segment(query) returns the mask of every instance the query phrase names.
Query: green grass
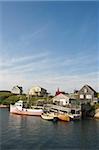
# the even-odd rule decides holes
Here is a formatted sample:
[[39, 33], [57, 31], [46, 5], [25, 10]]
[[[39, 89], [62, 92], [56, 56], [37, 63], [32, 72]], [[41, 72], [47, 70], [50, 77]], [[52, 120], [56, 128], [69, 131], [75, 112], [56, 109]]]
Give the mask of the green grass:
[[[11, 93], [7, 92], [0, 92], [0, 104], [10, 105], [11, 104], [16, 104], [14, 103], [18, 101], [19, 100], [23, 100], [21, 101], [27, 102], [27, 98], [25, 94], [21, 95], [22, 96]], [[39, 100], [42, 100], [47, 101], [48, 99], [49, 98], [37, 97], [30, 97], [29, 100], [29, 106], [37, 104], [38, 99]]]
[[98, 103], [96, 104], [95, 105], [95, 109], [99, 109], [99, 103]]

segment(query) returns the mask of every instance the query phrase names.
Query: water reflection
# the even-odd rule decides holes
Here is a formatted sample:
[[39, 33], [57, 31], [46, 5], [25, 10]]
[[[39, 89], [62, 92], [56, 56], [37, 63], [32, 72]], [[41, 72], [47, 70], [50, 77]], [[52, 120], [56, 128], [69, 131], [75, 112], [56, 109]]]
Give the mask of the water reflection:
[[33, 149], [34, 150], [45, 149], [45, 150], [49, 149], [54, 150], [52, 149], [57, 149], [61, 150], [66, 149], [92, 149], [96, 148], [95, 149], [99, 148], [99, 133], [98, 135], [99, 129], [99, 120], [86, 120], [75, 122], [62, 122], [60, 121], [55, 123], [41, 119], [40, 117], [29, 116], [25, 116], [10, 114], [8, 110], [0, 110], [0, 114], [1, 134], [2, 137], [1, 142], [2, 140], [1, 148], [4, 150], [9, 150], [7, 149], [14, 150], [29, 150]]

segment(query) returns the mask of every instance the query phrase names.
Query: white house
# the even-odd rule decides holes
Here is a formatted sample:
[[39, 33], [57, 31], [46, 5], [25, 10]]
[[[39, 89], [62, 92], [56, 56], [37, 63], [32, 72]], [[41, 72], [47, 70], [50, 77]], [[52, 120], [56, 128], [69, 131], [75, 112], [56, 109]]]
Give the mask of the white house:
[[23, 90], [22, 91], [22, 87], [21, 87], [17, 85], [18, 86], [15, 86], [13, 87], [11, 92], [15, 94], [22, 94]]
[[69, 98], [70, 100], [69, 96], [67, 96], [65, 95], [61, 93], [59, 94], [52, 99], [53, 101], [53, 103], [55, 103], [59, 105], [64, 106], [69, 105]]
[[39, 86], [33, 86], [29, 91], [29, 95], [33, 96], [37, 96], [46, 97], [48, 95], [47, 90]]

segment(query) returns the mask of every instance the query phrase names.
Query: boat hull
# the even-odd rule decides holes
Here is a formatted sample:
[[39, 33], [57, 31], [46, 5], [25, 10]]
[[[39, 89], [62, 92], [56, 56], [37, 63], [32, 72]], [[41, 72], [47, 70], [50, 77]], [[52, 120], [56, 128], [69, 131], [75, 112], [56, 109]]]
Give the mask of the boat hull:
[[80, 120], [81, 118], [81, 116], [80, 115], [68, 114], [70, 118], [70, 120]]
[[10, 112], [14, 114], [21, 115], [25, 115], [36, 116], [40, 116], [43, 112], [43, 110], [41, 109], [36, 110], [38, 109], [25, 109], [27, 108], [18, 109], [16, 106], [10, 105]]
[[54, 120], [54, 116], [52, 116], [49, 114], [43, 114], [42, 113], [41, 118], [45, 120], [52, 121]]
[[1, 104], [0, 107], [1, 108], [10, 108], [6, 105]]
[[59, 120], [64, 121], [68, 121], [66, 122], [70, 121], [70, 117], [67, 115], [63, 114], [59, 114], [58, 117]]

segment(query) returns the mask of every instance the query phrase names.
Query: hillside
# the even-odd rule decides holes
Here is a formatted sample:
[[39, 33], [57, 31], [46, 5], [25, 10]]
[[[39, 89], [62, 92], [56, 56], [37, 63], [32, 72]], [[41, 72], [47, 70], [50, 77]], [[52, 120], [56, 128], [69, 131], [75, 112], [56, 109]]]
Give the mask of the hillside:
[[[13, 104], [20, 99], [20, 95], [17, 95], [10, 92], [0, 92], [0, 104], [9, 105], [9, 104]], [[25, 95], [21, 95], [21, 98], [25, 100], [26, 100], [26, 96]]]
[[[26, 94], [21, 95], [17, 95], [10, 92], [4, 92], [0, 91], [0, 104], [7, 105], [13, 104], [19, 100], [21, 99], [22, 101], [26, 102], [27, 101], [27, 97]], [[43, 103], [47, 101], [46, 100], [52, 99], [50, 98], [36, 97], [30, 97], [28, 102], [29, 106], [37, 104], [37, 103], [39, 100], [41, 104], [42, 101]]]

